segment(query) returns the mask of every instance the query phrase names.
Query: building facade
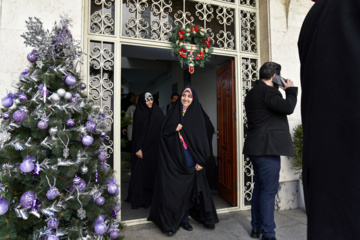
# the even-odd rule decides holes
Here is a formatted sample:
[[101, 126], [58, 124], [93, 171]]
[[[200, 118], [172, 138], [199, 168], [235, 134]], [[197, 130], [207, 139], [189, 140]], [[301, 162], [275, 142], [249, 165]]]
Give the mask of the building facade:
[[[73, 20], [72, 32], [74, 37], [80, 41], [85, 53], [84, 64], [82, 68], [83, 81], [88, 85], [88, 96], [96, 101], [108, 118], [108, 158], [117, 172], [117, 180], [121, 185], [124, 172], [121, 163], [121, 107], [122, 97], [130, 91], [135, 92], [149, 91], [159, 96], [159, 106], [167, 105], [172, 92], [179, 92], [188, 84], [197, 89], [200, 101], [212, 121], [217, 132], [214, 136], [213, 147], [218, 174], [217, 179], [219, 196], [230, 204], [218, 207], [218, 212], [236, 211], [249, 208], [253, 186], [251, 165], [247, 157], [242, 154], [242, 147], [246, 134], [246, 119], [243, 106], [244, 97], [258, 76], [258, 69], [265, 61], [274, 61], [282, 64], [282, 75], [293, 80], [296, 85], [300, 85], [300, 66], [297, 49], [297, 41], [302, 22], [314, 2], [307, 0], [122, 0], [72, 0], [54, 1], [0, 0], [0, 51], [2, 55], [0, 62], [0, 96], [5, 96], [7, 90], [11, 90], [19, 75], [28, 65], [26, 56], [32, 49], [25, 46], [20, 36], [25, 30], [25, 21], [30, 17], [36, 17], [43, 21], [45, 29], [51, 29], [55, 21], [59, 21], [61, 15], [66, 15]], [[211, 60], [202, 68], [196, 66], [194, 74], [190, 75], [171, 54], [171, 45], [169, 37], [176, 26], [193, 23], [206, 29], [214, 43], [214, 49]], [[293, 173], [289, 159], [282, 156], [281, 180], [276, 209], [281, 210], [299, 207], [298, 194], [298, 176]], [[299, 103], [294, 113], [288, 117], [291, 129], [301, 122]], [[139, 223], [143, 217], [135, 217], [128, 223]]]

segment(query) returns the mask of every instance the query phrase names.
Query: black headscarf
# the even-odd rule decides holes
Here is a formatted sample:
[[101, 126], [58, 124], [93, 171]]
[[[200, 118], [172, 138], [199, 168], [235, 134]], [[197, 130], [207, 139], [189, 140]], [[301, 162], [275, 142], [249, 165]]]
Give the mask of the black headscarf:
[[305, 18], [301, 31], [298, 44], [301, 64], [301, 79], [302, 93], [301, 106], [303, 129], [303, 178], [306, 208], [308, 219], [308, 239], [360, 239], [360, 190], [360, 140], [358, 140], [360, 133], [360, 80], [359, 76], [360, 56], [360, 1], [348, 0], [318, 0]]
[[[133, 140], [131, 169], [132, 168], [131, 178], [129, 186], [128, 197], [126, 201], [132, 202], [132, 208], [147, 207], [151, 204], [153, 188], [158, 164], [158, 150], [160, 142], [160, 131], [164, 116], [161, 110], [157, 104], [153, 104], [151, 109], [146, 105], [145, 98], [145, 93], [140, 95], [134, 114], [133, 123]], [[135, 153], [139, 150], [142, 150], [143, 154], [143, 159], [138, 159]]]
[[[218, 223], [218, 219], [210, 190], [206, 178], [206, 169], [207, 161], [211, 154], [208, 139], [203, 109], [200, 104], [195, 90], [191, 89], [193, 97], [193, 101], [186, 111], [185, 116], [182, 115], [183, 107], [180, 96], [166, 116], [161, 132], [161, 136], [159, 162], [159, 170], [155, 185], [153, 202], [148, 220], [155, 222], [163, 232], [178, 228], [185, 213], [190, 210], [190, 215], [195, 219], [203, 223], [210, 224]], [[183, 125], [181, 133], [195, 162], [204, 167], [202, 171], [196, 171], [194, 167], [188, 168], [185, 159], [178, 132], [175, 129], [179, 123]]]

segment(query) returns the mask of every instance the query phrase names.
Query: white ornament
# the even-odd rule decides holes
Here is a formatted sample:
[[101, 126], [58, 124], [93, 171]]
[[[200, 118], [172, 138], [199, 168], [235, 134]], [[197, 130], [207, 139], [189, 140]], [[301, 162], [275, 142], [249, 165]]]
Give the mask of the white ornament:
[[66, 92], [64, 96], [65, 101], [66, 100], [70, 100], [72, 98], [72, 94], [70, 92]]
[[60, 100], [60, 98], [58, 94], [57, 93], [53, 93], [51, 96], [51, 100], [55, 102], [59, 102]]
[[57, 90], [57, 95], [58, 93], [59, 97], [64, 97], [66, 93], [66, 91], [64, 89], [60, 88]]

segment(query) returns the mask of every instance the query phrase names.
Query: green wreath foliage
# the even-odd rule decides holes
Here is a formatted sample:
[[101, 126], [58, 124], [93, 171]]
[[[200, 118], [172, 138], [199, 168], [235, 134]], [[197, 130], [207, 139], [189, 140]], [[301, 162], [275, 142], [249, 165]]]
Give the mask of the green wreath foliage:
[[[184, 26], [179, 25], [175, 28], [170, 39], [173, 47], [173, 53], [178, 59], [182, 65], [188, 65], [192, 63], [201, 67], [204, 67], [205, 62], [208, 61], [213, 51], [213, 44], [214, 44], [209, 35], [203, 27], [191, 23]], [[191, 50], [190, 45], [192, 42], [195, 43], [196, 47], [191, 55]]]

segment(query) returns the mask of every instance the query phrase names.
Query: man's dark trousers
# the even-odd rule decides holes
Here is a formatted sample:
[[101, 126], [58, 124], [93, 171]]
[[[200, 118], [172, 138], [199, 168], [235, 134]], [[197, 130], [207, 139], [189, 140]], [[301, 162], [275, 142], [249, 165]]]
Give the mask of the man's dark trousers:
[[251, 222], [253, 230], [258, 231], [262, 230], [263, 236], [268, 238], [275, 237], [275, 230], [274, 212], [275, 198], [278, 191], [279, 184], [280, 160], [280, 156], [249, 156], [250, 159], [253, 165], [254, 175], [254, 181], [255, 185], [253, 191], [252, 199], [251, 203], [252, 207], [251, 212], [252, 216], [252, 220]]

